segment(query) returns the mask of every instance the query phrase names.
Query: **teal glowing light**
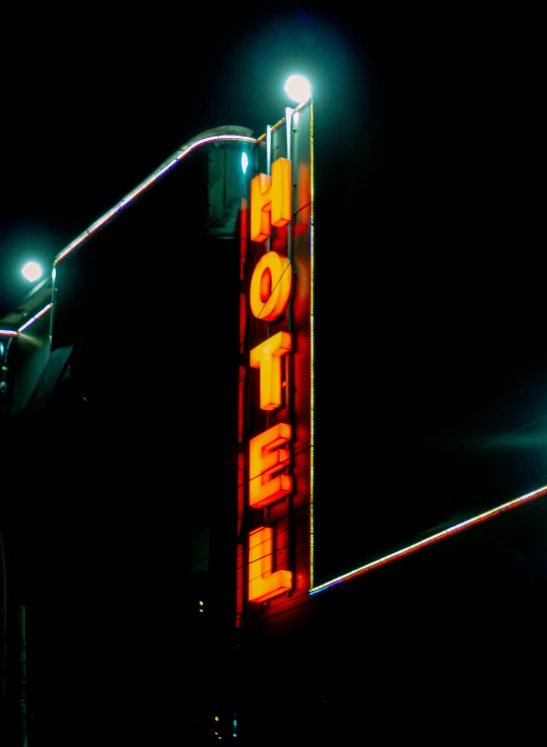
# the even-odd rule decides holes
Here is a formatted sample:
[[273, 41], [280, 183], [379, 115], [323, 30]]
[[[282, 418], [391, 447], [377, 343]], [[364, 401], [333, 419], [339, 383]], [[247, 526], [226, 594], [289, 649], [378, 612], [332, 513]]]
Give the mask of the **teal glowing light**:
[[241, 158], [241, 166], [243, 174], [245, 175], [247, 171], [248, 167], [249, 160], [246, 152], [243, 152]]
[[21, 271], [26, 280], [30, 282], [34, 282], [39, 279], [42, 275], [42, 268], [37, 262], [33, 261], [28, 261], [24, 266]]
[[312, 94], [310, 82], [302, 75], [291, 75], [288, 79], [284, 87], [284, 89], [290, 99], [298, 103], [304, 102], [310, 99]]

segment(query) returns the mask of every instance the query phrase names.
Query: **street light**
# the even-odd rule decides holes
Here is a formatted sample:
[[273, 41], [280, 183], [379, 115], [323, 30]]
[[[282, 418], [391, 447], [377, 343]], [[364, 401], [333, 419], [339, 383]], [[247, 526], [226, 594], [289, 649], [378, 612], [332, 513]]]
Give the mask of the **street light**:
[[285, 84], [284, 89], [288, 96], [294, 101], [298, 103], [302, 103], [308, 100], [312, 96], [311, 86], [308, 80], [304, 76], [295, 74], [288, 78]]
[[26, 280], [30, 282], [34, 282], [39, 279], [42, 275], [42, 268], [37, 262], [33, 261], [28, 261], [24, 266], [21, 271]]

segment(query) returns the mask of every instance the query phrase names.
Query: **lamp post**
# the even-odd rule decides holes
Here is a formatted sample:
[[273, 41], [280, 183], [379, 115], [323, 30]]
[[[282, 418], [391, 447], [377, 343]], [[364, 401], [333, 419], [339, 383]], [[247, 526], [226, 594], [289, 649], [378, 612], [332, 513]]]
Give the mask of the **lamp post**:
[[0, 561], [1, 567], [2, 593], [1, 597], [2, 605], [2, 631], [1, 674], [2, 678], [0, 695], [1, 701], [0, 713], [4, 712], [6, 707], [7, 683], [7, 599], [5, 555], [3, 539], [0, 531]]

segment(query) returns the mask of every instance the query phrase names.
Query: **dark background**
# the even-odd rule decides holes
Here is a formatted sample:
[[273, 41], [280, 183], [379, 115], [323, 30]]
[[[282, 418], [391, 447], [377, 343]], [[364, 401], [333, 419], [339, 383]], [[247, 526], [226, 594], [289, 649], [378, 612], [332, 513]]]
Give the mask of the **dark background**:
[[282, 116], [287, 100], [283, 91], [284, 80], [296, 69], [303, 70], [316, 81], [316, 92], [331, 125], [337, 118], [337, 110], [344, 105], [343, 121], [369, 110], [380, 86], [377, 74], [362, 68], [363, 44], [377, 56], [376, 30], [354, 29], [355, 19], [329, 11], [302, 9], [257, 11], [241, 5], [238, 9], [217, 9], [210, 19], [195, 9], [168, 13], [130, 14], [122, 20], [87, 17], [81, 22], [52, 19], [50, 13], [26, 23], [16, 20], [4, 27], [2, 111], [2, 257], [2, 307], [13, 305], [21, 288], [17, 276], [20, 259], [36, 250], [44, 259], [60, 249], [137, 184], [187, 140], [203, 130], [220, 125], [237, 124], [252, 128], [257, 136]]
[[[345, 509], [323, 511], [323, 577], [350, 569], [392, 541], [394, 529], [406, 538], [460, 511], [458, 490], [441, 506], [437, 487], [446, 474], [444, 464], [534, 420], [534, 391], [543, 402], [544, 361], [540, 191], [544, 162], [540, 108], [542, 51], [535, 19], [470, 11], [357, 17], [349, 11], [277, 7], [273, 10], [132, 12], [119, 19], [106, 16], [11, 18], [2, 29], [0, 257], [0, 308], [11, 310], [24, 292], [18, 266], [31, 254], [48, 260], [145, 177], [185, 141], [204, 129], [225, 124], [249, 126], [258, 135], [283, 115], [285, 78], [296, 70], [311, 77], [315, 95], [317, 174], [317, 458], [326, 467], [317, 486], [319, 505]], [[201, 373], [191, 354], [180, 364], [181, 349], [155, 346], [152, 331], [162, 312], [150, 304], [150, 250], [154, 255], [154, 298], [181, 296], [180, 334], [187, 352], [204, 333], [197, 300], [204, 263], [194, 262], [188, 278], [162, 277], [160, 261], [180, 269], [180, 248], [142, 244], [124, 249], [134, 289], [113, 312], [109, 352], [116, 351], [120, 316], [137, 307], [147, 334], [131, 333], [136, 347], [131, 395], [111, 421], [106, 409], [90, 421], [59, 421], [54, 445], [40, 451], [35, 434], [10, 447], [19, 459], [6, 462], [1, 499], [11, 537], [17, 537], [12, 504], [47, 520], [49, 536], [37, 530], [18, 551], [35, 595], [29, 600], [29, 633], [34, 639], [35, 735], [56, 733], [69, 744], [81, 728], [100, 735], [119, 700], [119, 719], [111, 731], [176, 734], [181, 695], [194, 681], [193, 638], [185, 636], [184, 619], [178, 617], [185, 532], [202, 519], [186, 507], [204, 500], [202, 475], [209, 468], [200, 445], [208, 429], [169, 404], [169, 392]], [[153, 419], [160, 446], [171, 442], [170, 465], [179, 464], [183, 511], [171, 476], [154, 475], [141, 447], [136, 460], [117, 439], [117, 429], [131, 411], [133, 445], [139, 444], [138, 412], [150, 412], [150, 397], [156, 397]], [[147, 479], [129, 489], [110, 482], [104, 461], [97, 473], [97, 454], [107, 442], [112, 466], [117, 445], [127, 470], [143, 469]], [[543, 476], [544, 432], [526, 446], [526, 467], [513, 484], [526, 490]], [[530, 392], [526, 411], [508, 408], [474, 432], [473, 417], [523, 388]], [[545, 561], [537, 525], [529, 555], [520, 529], [521, 565], [542, 582]], [[102, 350], [96, 367], [113, 387], [125, 387]], [[222, 491], [221, 456], [217, 451], [211, 490]], [[502, 477], [487, 487], [493, 496], [502, 484], [503, 500], [516, 497]], [[443, 435], [448, 418], [469, 425], [452, 437]], [[200, 685], [217, 676], [212, 655], [207, 660]], [[123, 263], [104, 260], [104, 272], [122, 273]], [[420, 513], [411, 528], [407, 523], [415, 504]], [[33, 445], [38, 466], [22, 452]], [[461, 444], [461, 433], [480, 442]], [[431, 453], [439, 478], [431, 478]], [[470, 504], [482, 503], [471, 490]]]

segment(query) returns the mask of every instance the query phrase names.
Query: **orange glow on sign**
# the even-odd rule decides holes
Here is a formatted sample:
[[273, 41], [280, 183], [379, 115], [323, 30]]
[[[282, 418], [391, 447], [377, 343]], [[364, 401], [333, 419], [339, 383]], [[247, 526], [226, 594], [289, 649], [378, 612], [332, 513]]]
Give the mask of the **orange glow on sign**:
[[279, 332], [251, 350], [250, 355], [250, 367], [260, 369], [260, 409], [268, 411], [276, 409], [282, 405], [282, 391], [281, 358], [292, 349], [292, 339], [291, 334], [284, 332]]
[[250, 304], [252, 313], [256, 318], [268, 321], [274, 321], [285, 309], [290, 297], [292, 286], [292, 272], [288, 258], [271, 251], [263, 255], [255, 266], [251, 280], [250, 293]]
[[291, 195], [292, 191], [291, 176], [291, 161], [284, 158], [279, 158], [271, 166], [271, 176], [260, 174], [253, 178], [250, 185], [251, 195], [250, 239], [255, 242], [262, 242], [271, 236], [271, 227], [281, 227], [287, 225], [291, 220]]
[[281, 447], [292, 438], [292, 429], [289, 424], [279, 423], [249, 441], [249, 503], [251, 507], [256, 508], [266, 506], [278, 500], [292, 491], [292, 476], [276, 473], [288, 467], [290, 463], [290, 450]]
[[256, 602], [263, 602], [292, 588], [292, 572], [285, 570], [272, 571], [273, 563], [273, 529], [269, 527], [261, 527], [249, 533], [249, 576], [248, 591], [249, 601]]
[[[250, 183], [249, 237], [252, 242], [264, 242], [272, 237], [272, 245], [264, 246], [262, 255], [254, 267], [249, 288], [249, 306], [254, 319], [267, 322], [280, 321], [273, 335], [250, 350], [249, 368], [259, 369], [259, 409], [271, 413], [282, 407], [287, 394], [283, 394], [286, 355], [292, 351], [293, 336], [290, 332], [277, 330], [289, 327], [289, 319], [279, 319], [288, 310], [293, 288], [293, 269], [284, 249], [290, 246], [290, 232], [276, 231], [290, 223], [293, 218], [292, 196], [293, 190], [291, 160], [279, 157], [271, 166], [271, 176], [259, 173]], [[292, 438], [292, 426], [282, 421], [270, 426], [276, 417], [262, 417], [258, 421], [268, 426], [266, 430], [249, 440], [247, 472], [247, 501], [250, 509], [261, 510], [290, 494], [293, 489], [291, 450], [286, 446]], [[274, 537], [284, 536], [278, 531], [279, 517], [275, 528], [262, 526], [249, 533], [248, 556], [248, 601], [261, 603], [280, 595], [292, 588], [293, 572], [283, 569], [274, 570], [277, 564], [286, 565], [281, 547], [278, 554], [274, 554]], [[240, 333], [245, 331], [249, 322], [259, 336], [252, 341], [263, 340], [264, 326], [246, 318], [247, 306], [241, 313], [242, 325]], [[245, 382], [249, 381], [254, 402], [256, 374], [245, 379], [241, 375], [239, 401], [243, 402], [245, 394]], [[240, 334], [240, 350], [245, 349], [246, 335]], [[271, 521], [270, 511], [266, 516], [252, 524]], [[277, 417], [280, 421], [284, 417], [280, 412]], [[246, 249], [240, 253], [246, 256]]]

